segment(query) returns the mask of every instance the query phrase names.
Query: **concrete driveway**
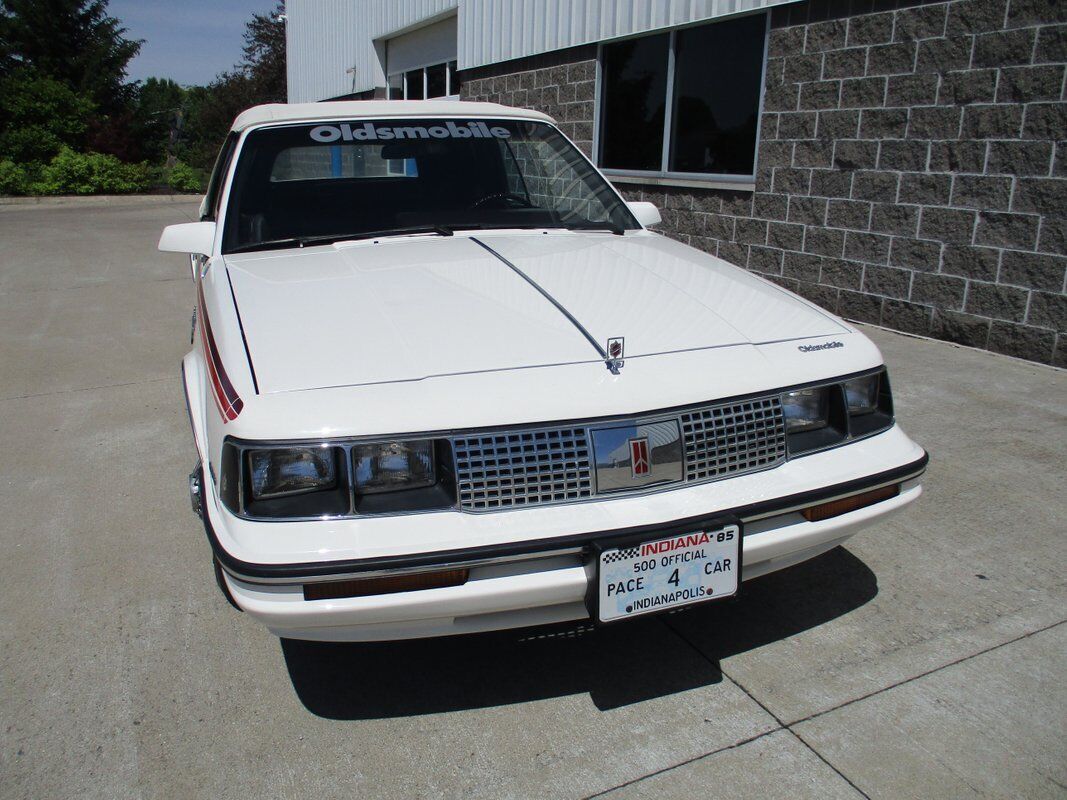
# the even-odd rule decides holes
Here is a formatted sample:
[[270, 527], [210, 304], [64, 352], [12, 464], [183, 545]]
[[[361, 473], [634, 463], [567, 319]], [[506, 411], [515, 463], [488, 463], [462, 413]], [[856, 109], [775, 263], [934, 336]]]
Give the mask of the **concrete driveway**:
[[351, 646], [280, 642], [227, 606], [212, 582], [208, 545], [186, 497], [185, 479], [194, 459], [178, 377], [179, 360], [188, 347], [192, 293], [185, 259], [154, 251], [161, 226], [194, 218], [193, 203], [135, 200], [0, 208], [0, 798], [514, 797], [1065, 797], [1067, 787], [1067, 372], [871, 329], [890, 365], [901, 423], [933, 454], [924, 497], [913, 510], [817, 560], [745, 585], [743, 601], [596, 632], [526, 632], [412, 643]]

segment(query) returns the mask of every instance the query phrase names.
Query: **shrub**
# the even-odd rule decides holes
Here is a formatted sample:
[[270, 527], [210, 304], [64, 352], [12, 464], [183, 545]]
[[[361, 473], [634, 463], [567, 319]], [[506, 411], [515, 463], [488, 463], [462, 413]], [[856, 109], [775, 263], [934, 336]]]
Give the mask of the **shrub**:
[[77, 153], [66, 147], [41, 170], [40, 179], [29, 188], [36, 194], [123, 194], [147, 190], [151, 183], [151, 171], [147, 163], [125, 164], [113, 156], [96, 153]]
[[25, 166], [5, 159], [0, 161], [0, 195], [22, 195], [29, 192], [30, 176]]
[[189, 192], [197, 192], [201, 191], [201, 180], [195, 169], [181, 161], [176, 161], [172, 167], [166, 173], [166, 181], [169, 186], [176, 191]]

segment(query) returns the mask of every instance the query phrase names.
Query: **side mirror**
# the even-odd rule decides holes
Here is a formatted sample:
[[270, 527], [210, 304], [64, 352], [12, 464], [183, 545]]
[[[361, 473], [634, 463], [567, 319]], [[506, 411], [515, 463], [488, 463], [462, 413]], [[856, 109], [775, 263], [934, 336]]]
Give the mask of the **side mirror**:
[[626, 202], [627, 206], [642, 226], [647, 228], [661, 223], [662, 219], [659, 209], [651, 202], [635, 202]]
[[194, 255], [211, 255], [214, 244], [216, 225], [212, 222], [196, 222], [171, 225], [164, 228], [158, 246], [159, 251], [183, 253]]

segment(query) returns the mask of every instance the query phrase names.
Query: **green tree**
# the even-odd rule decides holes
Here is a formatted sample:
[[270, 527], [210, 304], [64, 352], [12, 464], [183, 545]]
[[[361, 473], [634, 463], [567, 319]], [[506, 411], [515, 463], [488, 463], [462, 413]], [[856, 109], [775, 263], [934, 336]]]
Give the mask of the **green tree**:
[[140, 50], [141, 41], [127, 39], [120, 22], [107, 14], [107, 0], [0, 0], [0, 72], [7, 73], [27, 67], [64, 84], [78, 95], [90, 97], [103, 114], [116, 114], [128, 110], [135, 87], [126, 81], [127, 64]]
[[181, 158], [199, 169], [209, 170], [235, 117], [250, 106], [272, 102], [286, 102], [285, 25], [277, 19], [285, 10], [280, 2], [271, 14], [254, 14], [244, 33], [243, 60], [230, 72], [221, 74], [206, 88], [188, 90], [186, 99], [185, 136]]
[[150, 77], [138, 87], [135, 116], [139, 130], [139, 135], [144, 156], [154, 163], [162, 162], [175, 154], [179, 138], [183, 132], [187, 91], [173, 80]]
[[287, 94], [285, 26], [281, 19], [284, 14], [284, 4], [279, 2], [273, 12], [266, 14], [253, 14], [252, 20], [246, 24], [243, 49], [243, 60], [237, 69], [252, 81], [253, 89], [259, 103], [276, 102], [285, 103]]
[[94, 105], [91, 100], [76, 93], [63, 83], [24, 68], [10, 72], [0, 78], [0, 157], [23, 163], [50, 160], [64, 145], [77, 149], [83, 144], [89, 119], [94, 114]]

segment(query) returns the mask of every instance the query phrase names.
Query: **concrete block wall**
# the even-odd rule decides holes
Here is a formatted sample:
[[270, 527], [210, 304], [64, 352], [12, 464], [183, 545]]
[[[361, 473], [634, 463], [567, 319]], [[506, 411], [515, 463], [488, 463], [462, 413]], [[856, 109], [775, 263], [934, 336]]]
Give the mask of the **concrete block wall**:
[[[773, 10], [755, 191], [618, 185], [628, 198], [655, 201], [663, 210], [665, 233], [767, 277], [843, 316], [1067, 368], [1067, 3], [1063, 0], [954, 0], [918, 3], [892, 0], [809, 0]], [[463, 96], [540, 109], [559, 119], [565, 133], [591, 152], [596, 49], [589, 46], [484, 68], [466, 75]]]
[[582, 46], [462, 72], [461, 97], [465, 100], [493, 102], [516, 107], [536, 109], [550, 115], [558, 122], [560, 129], [588, 155], [592, 155], [597, 46]]

